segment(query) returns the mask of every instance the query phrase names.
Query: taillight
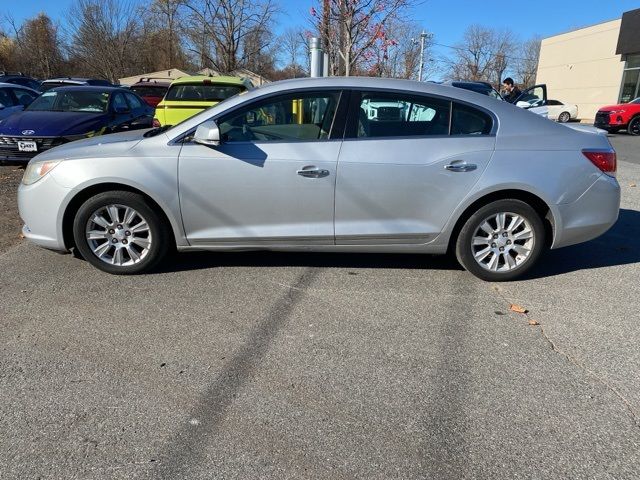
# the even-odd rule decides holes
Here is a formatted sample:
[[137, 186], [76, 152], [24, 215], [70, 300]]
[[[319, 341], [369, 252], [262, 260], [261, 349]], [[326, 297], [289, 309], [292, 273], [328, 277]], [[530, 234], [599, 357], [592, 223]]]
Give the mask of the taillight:
[[582, 153], [597, 167], [604, 173], [611, 176], [615, 176], [617, 168], [616, 152], [613, 150], [583, 150]]
[[161, 127], [161, 125], [158, 119], [154, 118], [152, 122], [152, 127], [156, 128]]

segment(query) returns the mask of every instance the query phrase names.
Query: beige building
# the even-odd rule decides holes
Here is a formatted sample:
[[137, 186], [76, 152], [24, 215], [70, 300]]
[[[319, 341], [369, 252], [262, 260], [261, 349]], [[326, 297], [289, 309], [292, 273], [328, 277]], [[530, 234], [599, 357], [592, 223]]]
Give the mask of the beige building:
[[635, 24], [640, 16], [640, 9], [625, 13], [623, 18], [598, 24], [547, 38], [542, 40], [536, 83], [547, 84], [549, 98], [578, 105], [578, 118], [589, 121], [593, 120], [597, 111], [602, 106], [626, 102], [640, 96], [638, 77], [640, 62], [640, 31]]
[[143, 78], [153, 78], [157, 79], [162, 80], [172, 81], [181, 77], [191, 75], [186, 72], [179, 69], [168, 69], [170, 70], [165, 70], [140, 74], [135, 76], [127, 77], [119, 79], [119, 84], [129, 86], [134, 84], [138, 82]]

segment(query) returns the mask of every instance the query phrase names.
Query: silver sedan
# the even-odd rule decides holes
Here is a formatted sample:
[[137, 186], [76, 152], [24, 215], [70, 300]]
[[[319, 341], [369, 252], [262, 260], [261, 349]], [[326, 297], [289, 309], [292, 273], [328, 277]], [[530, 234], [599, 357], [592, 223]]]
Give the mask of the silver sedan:
[[29, 163], [18, 195], [25, 236], [40, 246], [61, 251], [75, 250], [97, 268], [113, 274], [141, 273], [155, 267], [170, 250], [273, 250], [455, 254], [460, 263], [473, 274], [488, 281], [512, 280], [529, 270], [547, 247], [558, 248], [589, 240], [607, 231], [617, 219], [621, 192], [615, 177], [617, 159], [607, 137], [594, 132], [573, 130], [516, 107], [473, 92], [440, 85], [399, 80], [358, 78], [321, 78], [276, 82], [227, 100], [171, 128], [111, 135], [72, 142], [38, 155]]

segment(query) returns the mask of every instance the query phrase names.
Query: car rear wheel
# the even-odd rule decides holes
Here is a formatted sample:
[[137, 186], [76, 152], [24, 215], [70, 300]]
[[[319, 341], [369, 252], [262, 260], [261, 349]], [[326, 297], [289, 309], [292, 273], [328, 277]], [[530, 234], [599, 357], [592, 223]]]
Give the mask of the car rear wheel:
[[558, 117], [558, 122], [562, 123], [566, 123], [570, 121], [571, 120], [571, 116], [569, 112], [562, 112]]
[[168, 227], [149, 205], [143, 196], [132, 192], [122, 191], [111, 191], [102, 193], [90, 198], [79, 208], [74, 220], [73, 229], [75, 244], [84, 258], [95, 267], [112, 274], [134, 274], [149, 271], [166, 255], [170, 244], [170, 235]]
[[493, 202], [478, 209], [464, 224], [456, 241], [456, 258], [465, 269], [484, 281], [509, 281], [521, 276], [537, 262], [544, 248], [545, 232], [543, 221], [535, 210], [523, 201], [512, 199], [506, 199]]
[[628, 133], [631, 135], [636, 136], [640, 135], [640, 116], [636, 116], [638, 117], [633, 118], [629, 124], [628, 129]]

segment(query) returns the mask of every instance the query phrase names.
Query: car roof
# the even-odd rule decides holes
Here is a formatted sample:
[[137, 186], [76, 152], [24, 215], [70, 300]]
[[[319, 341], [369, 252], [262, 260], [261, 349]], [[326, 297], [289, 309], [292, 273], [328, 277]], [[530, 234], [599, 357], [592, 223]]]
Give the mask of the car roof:
[[27, 90], [34, 91], [34, 90], [28, 87], [23, 85], [10, 83], [2, 82], [2, 78], [0, 76], [0, 87], [5, 87], [18, 88]]
[[214, 84], [225, 84], [243, 86], [247, 87], [247, 83], [251, 83], [247, 79], [243, 77], [225, 76], [215, 76], [197, 75], [189, 76], [181, 77], [173, 81], [171, 85], [177, 85], [191, 83], [204, 83], [205, 80], [210, 82]]
[[108, 82], [108, 80], [102, 79], [91, 78], [71, 77], [56, 77], [58, 78], [53, 78], [45, 80], [41, 83], [66, 82], [84, 82], [95, 81]]
[[171, 85], [171, 81], [151, 79], [146, 79], [138, 82], [129, 86], [129, 88], [134, 87], [142, 86], [149, 87], [168, 87]]
[[87, 85], [70, 85], [66, 86], [62, 86], [50, 89], [49, 92], [54, 91], [85, 91], [108, 92], [116, 92], [114, 91], [128, 92], [127, 90], [120, 87], [113, 86]]

